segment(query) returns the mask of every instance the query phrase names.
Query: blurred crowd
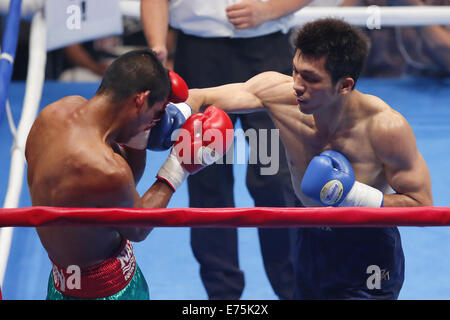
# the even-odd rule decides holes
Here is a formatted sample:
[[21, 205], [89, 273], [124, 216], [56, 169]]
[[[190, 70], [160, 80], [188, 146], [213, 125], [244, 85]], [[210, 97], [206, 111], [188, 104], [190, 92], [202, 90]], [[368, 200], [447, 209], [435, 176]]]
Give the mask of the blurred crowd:
[[[420, 27], [382, 27], [378, 29], [372, 29], [362, 28], [370, 40], [371, 48], [369, 57], [362, 77], [389, 77], [412, 76], [446, 77], [450, 75], [450, 26], [440, 26], [436, 25]], [[72, 45], [65, 48], [49, 52], [47, 61], [46, 78], [50, 80], [69, 81], [99, 81], [110, 62], [119, 55], [127, 51], [140, 47], [147, 47], [147, 43], [140, 20], [124, 18], [124, 32], [122, 36], [113, 36]], [[21, 21], [19, 38], [13, 75], [12, 79], [18, 81], [26, 79], [28, 55], [28, 45], [30, 26], [30, 21]], [[382, 6], [450, 6], [450, 0], [344, 0], [336, 2], [342, 6], [369, 6], [373, 5]], [[166, 65], [169, 69], [173, 69], [173, 59], [176, 48], [177, 30], [170, 28], [167, 39], [168, 57]], [[3, 35], [4, 23], [4, 17], [0, 15], [0, 35]], [[327, 1], [316, 0], [316, 5], [330, 5]]]

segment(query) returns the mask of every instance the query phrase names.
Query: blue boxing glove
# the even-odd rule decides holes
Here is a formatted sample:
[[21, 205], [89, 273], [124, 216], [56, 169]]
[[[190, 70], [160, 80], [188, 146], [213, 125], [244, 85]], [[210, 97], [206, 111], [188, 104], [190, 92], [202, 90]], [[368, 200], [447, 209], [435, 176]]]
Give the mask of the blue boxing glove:
[[301, 187], [303, 194], [316, 201], [326, 206], [355, 207], [381, 207], [383, 203], [383, 193], [379, 190], [355, 180], [355, 175], [350, 163], [341, 153], [332, 150], [328, 150], [313, 158], [307, 168], [302, 181]]
[[171, 137], [174, 131], [181, 128], [187, 119], [191, 116], [192, 112], [191, 108], [188, 104], [183, 102], [175, 104], [173, 103], [169, 103], [166, 108], [164, 114], [159, 122], [151, 129], [147, 144], [147, 149], [155, 151], [161, 151], [168, 150], [175, 142], [177, 137]]

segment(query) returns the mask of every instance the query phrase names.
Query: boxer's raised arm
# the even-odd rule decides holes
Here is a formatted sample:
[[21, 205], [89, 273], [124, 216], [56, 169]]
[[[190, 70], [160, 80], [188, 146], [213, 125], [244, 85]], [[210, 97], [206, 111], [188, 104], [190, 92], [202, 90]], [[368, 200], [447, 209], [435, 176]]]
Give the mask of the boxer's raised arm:
[[292, 78], [288, 76], [275, 72], [266, 72], [259, 74], [245, 82], [229, 84], [221, 86], [202, 89], [190, 89], [187, 102], [192, 108], [194, 112], [200, 112], [210, 105], [215, 105], [225, 111], [231, 113], [249, 113], [263, 110], [272, 106], [273, 104], [282, 103], [287, 100], [294, 100], [292, 85]]
[[371, 142], [377, 156], [383, 163], [388, 181], [396, 193], [385, 195], [383, 206], [395, 207], [412, 206], [432, 206], [433, 202], [431, 188], [431, 180], [429, 171], [426, 163], [419, 151], [417, 147], [413, 131], [404, 117], [397, 113], [389, 112], [385, 112], [374, 122], [371, 129], [373, 138]]

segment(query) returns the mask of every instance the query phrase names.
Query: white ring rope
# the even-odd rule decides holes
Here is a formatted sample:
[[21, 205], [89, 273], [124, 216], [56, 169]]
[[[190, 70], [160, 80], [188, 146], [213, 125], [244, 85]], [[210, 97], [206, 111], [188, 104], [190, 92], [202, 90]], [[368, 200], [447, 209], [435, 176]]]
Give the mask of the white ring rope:
[[[402, 6], [392, 7], [370, 6], [368, 7], [306, 7], [299, 10], [294, 14], [290, 22], [290, 27], [298, 26], [310, 21], [320, 18], [327, 17], [339, 17], [354, 25], [377, 28], [383, 26], [412, 26], [435, 25], [450, 25], [450, 6]], [[139, 2], [133, 1], [125, 1], [121, 0], [120, 6], [123, 16], [127, 17], [140, 19], [140, 6]]]
[[296, 12], [291, 22], [291, 26], [297, 26], [316, 19], [326, 17], [342, 18], [349, 23], [358, 26], [366, 27], [370, 29], [378, 29], [382, 27], [403, 26], [445, 25], [450, 25], [450, 6], [404, 6], [392, 7], [370, 6], [368, 7], [306, 7]]
[[[354, 25], [370, 27], [407, 26], [442, 25], [450, 25], [450, 6], [370, 6], [368, 7], [306, 7], [299, 10], [294, 14], [290, 22], [291, 27], [297, 26], [316, 19], [324, 17], [339, 17]], [[120, 0], [120, 7], [123, 16], [133, 18], [140, 19], [140, 1]], [[21, 13], [24, 18], [30, 17], [44, 6], [44, 0], [22, 0], [22, 4]], [[7, 13], [9, 6], [9, 0], [4, 1], [0, 1], [0, 13]]]
[[[22, 188], [25, 163], [24, 152], [27, 136], [37, 114], [39, 108], [45, 77], [46, 55], [46, 29], [43, 14], [40, 10], [35, 15], [32, 21], [31, 28], [29, 48], [29, 59], [27, 75], [25, 95], [22, 114], [13, 143], [9, 181], [8, 188], [3, 207], [6, 208], [16, 208], [19, 203]], [[13, 228], [2, 228], [0, 234], [0, 285], [2, 284], [7, 264], [12, 236]]]
[[6, 112], [7, 118], [11, 133], [15, 142], [16, 139], [17, 131], [12, 114], [12, 112], [10, 106], [9, 100], [6, 100]]

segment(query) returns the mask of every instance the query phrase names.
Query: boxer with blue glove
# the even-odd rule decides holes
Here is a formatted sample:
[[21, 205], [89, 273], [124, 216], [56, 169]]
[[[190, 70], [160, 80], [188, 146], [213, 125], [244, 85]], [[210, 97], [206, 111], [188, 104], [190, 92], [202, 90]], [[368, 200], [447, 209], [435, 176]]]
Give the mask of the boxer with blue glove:
[[[286, 149], [292, 184], [298, 198], [305, 206], [366, 207], [409, 207], [433, 205], [430, 174], [426, 163], [417, 146], [413, 131], [405, 118], [381, 99], [356, 89], [356, 84], [368, 53], [367, 38], [357, 29], [340, 19], [324, 18], [306, 24], [298, 31], [295, 41], [296, 52], [293, 60], [292, 77], [274, 72], [263, 72], [242, 83], [233, 83], [216, 87], [190, 90], [188, 102], [195, 112], [209, 105], [216, 105], [228, 113], [246, 113], [264, 111], [268, 113], [279, 131], [281, 139]], [[397, 299], [403, 284], [404, 274], [404, 256], [400, 234], [397, 227], [341, 227], [331, 228], [326, 225], [322, 228], [297, 228], [295, 242], [296, 280], [295, 299]], [[373, 278], [370, 273], [374, 266], [380, 271], [377, 285], [370, 282]], [[357, 209], [345, 215], [358, 214]], [[348, 216], [342, 216], [343, 223]]]
[[341, 153], [331, 150], [327, 150], [312, 159], [307, 168], [304, 175], [301, 186], [302, 193], [325, 206], [354, 207], [381, 207], [383, 203], [383, 193], [375, 188], [359, 182], [355, 180], [355, 175], [352, 167], [348, 160]]

